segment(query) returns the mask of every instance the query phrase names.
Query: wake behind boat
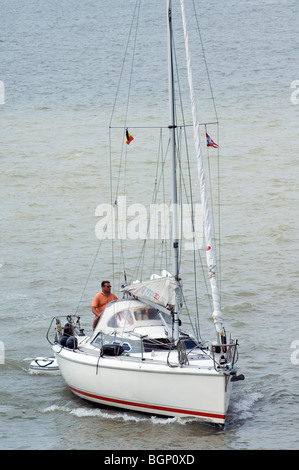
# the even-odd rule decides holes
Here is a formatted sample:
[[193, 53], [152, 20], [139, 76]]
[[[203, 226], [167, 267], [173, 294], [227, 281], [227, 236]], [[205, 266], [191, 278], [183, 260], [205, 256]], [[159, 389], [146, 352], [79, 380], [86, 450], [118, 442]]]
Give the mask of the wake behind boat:
[[[203, 213], [207, 266], [211, 291], [212, 316], [216, 332], [215, 340], [207, 344], [181, 328], [181, 318], [185, 303], [180, 272], [180, 261], [181, 257], [178, 212], [177, 160], [176, 132], [178, 128], [174, 92], [174, 64], [172, 15], [171, 0], [167, 1], [169, 89], [169, 143], [172, 172], [170, 176], [173, 214], [172, 221], [172, 263], [171, 274], [167, 271], [152, 275], [150, 279], [123, 284], [121, 288], [123, 298], [108, 304], [103, 312], [93, 333], [86, 337], [78, 326], [78, 318], [69, 316], [66, 321], [56, 318], [52, 323], [55, 328], [55, 339], [50, 339], [60, 371], [70, 390], [80, 397], [95, 403], [153, 414], [178, 417], [192, 417], [204, 421], [224, 425], [230, 400], [233, 382], [244, 379], [243, 375], [238, 375], [235, 366], [238, 356], [238, 341], [227, 336], [222, 317], [217, 276], [214, 243], [212, 232], [203, 161], [201, 152], [198, 123], [186, 25], [184, 0], [181, 4], [191, 100], [196, 156]], [[132, 143], [132, 137], [126, 129], [127, 144]], [[216, 146], [209, 136], [209, 145]]]

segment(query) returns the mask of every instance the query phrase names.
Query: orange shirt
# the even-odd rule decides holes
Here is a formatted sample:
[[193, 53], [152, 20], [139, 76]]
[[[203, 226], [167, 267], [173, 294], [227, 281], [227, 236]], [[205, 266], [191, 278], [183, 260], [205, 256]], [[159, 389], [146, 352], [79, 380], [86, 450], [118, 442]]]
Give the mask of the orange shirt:
[[118, 299], [114, 294], [110, 293], [108, 296], [103, 293], [104, 292], [99, 292], [101, 293], [96, 294], [92, 302], [92, 307], [98, 308], [99, 313], [102, 313], [108, 303], [110, 302]]

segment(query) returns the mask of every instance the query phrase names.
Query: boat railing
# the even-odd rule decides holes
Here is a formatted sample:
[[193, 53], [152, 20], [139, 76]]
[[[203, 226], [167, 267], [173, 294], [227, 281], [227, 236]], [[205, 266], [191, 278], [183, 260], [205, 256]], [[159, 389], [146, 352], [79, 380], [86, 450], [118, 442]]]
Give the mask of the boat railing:
[[[67, 316], [53, 317], [46, 334], [46, 338], [51, 345], [56, 344], [54, 343], [59, 343], [62, 337], [80, 336], [84, 336], [84, 331], [81, 327], [80, 320], [80, 316], [76, 316], [66, 315]], [[53, 332], [53, 326], [55, 327], [54, 342], [50, 337], [51, 332]]]
[[220, 368], [227, 369], [233, 369], [234, 364], [238, 361], [238, 340], [232, 340], [228, 343], [214, 343], [211, 345], [211, 349], [214, 365], [215, 370], [219, 371]]

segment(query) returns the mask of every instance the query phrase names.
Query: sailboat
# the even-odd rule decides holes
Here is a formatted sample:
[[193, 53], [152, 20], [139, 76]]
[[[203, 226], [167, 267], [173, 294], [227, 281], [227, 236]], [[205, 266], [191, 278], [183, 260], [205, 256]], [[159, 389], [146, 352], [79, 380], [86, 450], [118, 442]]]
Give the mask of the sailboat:
[[[108, 304], [102, 314], [96, 327], [90, 336], [86, 336], [80, 327], [79, 319], [69, 315], [65, 326], [59, 318], [53, 319], [52, 324], [55, 328], [55, 339], [51, 343], [62, 376], [70, 390], [76, 395], [95, 404], [115, 407], [144, 413], [171, 417], [190, 418], [223, 426], [227, 416], [233, 383], [244, 378], [242, 374], [238, 375], [236, 367], [238, 356], [238, 341], [226, 335], [221, 309], [215, 257], [204, 169], [200, 146], [198, 117], [195, 105], [192, 72], [189, 67], [188, 76], [191, 96], [193, 123], [203, 217], [207, 265], [213, 308], [212, 317], [215, 329], [215, 339], [209, 343], [202, 342], [182, 329], [181, 318], [184, 302], [182, 280], [180, 276], [180, 251], [178, 219], [177, 212], [173, 210], [172, 231], [172, 271], [162, 270], [161, 274], [153, 274], [149, 279], [123, 284], [120, 289], [123, 297]], [[174, 75], [172, 9], [171, 0], [167, 0], [169, 103], [169, 138], [172, 163], [172, 203], [175, 209], [178, 205], [176, 170], [176, 116], [174, 102]], [[184, 2], [181, 0], [181, 6], [187, 62], [189, 66], [189, 49]]]

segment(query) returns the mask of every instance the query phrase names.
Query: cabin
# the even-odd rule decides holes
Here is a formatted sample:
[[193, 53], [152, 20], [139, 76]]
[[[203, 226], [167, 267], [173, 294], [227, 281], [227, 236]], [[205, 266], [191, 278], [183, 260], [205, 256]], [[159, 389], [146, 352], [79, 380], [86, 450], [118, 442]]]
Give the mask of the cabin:
[[[91, 339], [91, 343], [94, 347], [101, 348], [104, 354], [111, 355], [119, 355], [125, 353], [141, 353], [164, 349], [172, 349], [174, 346], [172, 338], [172, 319], [171, 315], [163, 312], [138, 300], [133, 299], [123, 299], [109, 303], [102, 314]], [[186, 335], [182, 335], [184, 340], [188, 339], [189, 347], [194, 347], [195, 343]]]

